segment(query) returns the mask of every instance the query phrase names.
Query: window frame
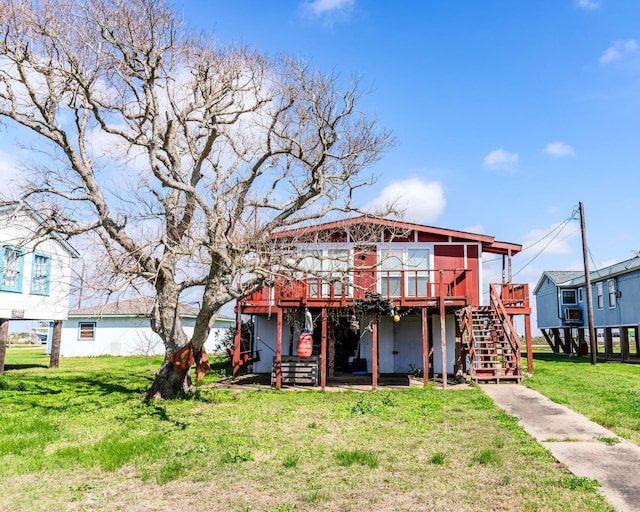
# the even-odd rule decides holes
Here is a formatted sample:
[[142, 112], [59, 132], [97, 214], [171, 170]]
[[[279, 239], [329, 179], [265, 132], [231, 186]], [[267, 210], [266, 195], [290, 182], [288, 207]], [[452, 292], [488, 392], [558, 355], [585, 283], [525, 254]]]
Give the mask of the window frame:
[[[51, 272], [51, 267], [52, 257], [48, 254], [40, 252], [35, 252], [33, 256], [30, 289], [30, 294], [37, 295], [48, 296], [50, 292]], [[45, 261], [44, 278], [44, 282], [42, 290], [36, 290], [34, 287], [34, 283], [36, 283], [36, 279], [41, 276], [35, 274], [38, 268], [36, 264], [37, 258], [43, 258]]]
[[[78, 321], [78, 341], [94, 341], [96, 338], [97, 322], [93, 321], [94, 322], [84, 321]], [[91, 325], [91, 337], [83, 337], [82, 334], [83, 330], [83, 326], [88, 326]]]
[[615, 309], [617, 306], [617, 289], [615, 277], [607, 279], [608, 299], [610, 309]]
[[[22, 293], [23, 276], [24, 268], [24, 259], [25, 251], [14, 246], [6, 245], [8, 246], [0, 246], [0, 291], [18, 293]], [[16, 270], [12, 269], [10, 270], [17, 272], [15, 280], [16, 281], [15, 286], [5, 286], [6, 267], [5, 269], [6, 261], [6, 256], [7, 250], [17, 254], [18, 267]]]
[[599, 310], [605, 309], [604, 308], [604, 300], [603, 289], [603, 285], [602, 281], [600, 281], [596, 283], [597, 308]]
[[[430, 273], [433, 268], [433, 261], [434, 255], [433, 244], [413, 243], [399, 243], [377, 247], [378, 261], [378, 277], [377, 290], [383, 297], [401, 298], [403, 289], [401, 281], [404, 275], [404, 291], [405, 297], [411, 297], [415, 298], [429, 296], [433, 290], [429, 290], [430, 282]], [[415, 261], [415, 256], [410, 256], [410, 251], [426, 251], [426, 257], [420, 258], [420, 262], [426, 262], [426, 269], [411, 264], [411, 260]], [[413, 284], [410, 276], [414, 273], [416, 279]], [[396, 261], [400, 264], [390, 265], [388, 261]], [[422, 284], [426, 285], [424, 290], [419, 290]]]
[[[352, 279], [353, 267], [353, 249], [340, 244], [340, 246], [327, 245], [310, 247], [302, 245], [297, 249], [301, 257], [299, 268], [306, 274], [313, 274], [307, 276], [307, 294], [313, 298], [329, 298], [331, 294], [331, 287], [333, 287], [334, 297], [353, 297]], [[333, 277], [345, 276], [340, 282], [334, 282]]]
[[[565, 305], [575, 305], [578, 303], [577, 300], [577, 293], [576, 289], [562, 289], [561, 292], [562, 304]], [[565, 294], [572, 294], [574, 298], [570, 301], [569, 301], [565, 299]]]

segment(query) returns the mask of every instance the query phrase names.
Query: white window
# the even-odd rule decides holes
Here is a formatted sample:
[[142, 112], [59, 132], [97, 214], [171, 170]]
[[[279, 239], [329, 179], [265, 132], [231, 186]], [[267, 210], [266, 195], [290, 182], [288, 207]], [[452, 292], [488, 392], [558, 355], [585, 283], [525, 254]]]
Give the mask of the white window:
[[337, 249], [330, 248], [326, 249], [318, 249], [306, 252], [300, 263], [300, 268], [308, 273], [307, 278], [307, 296], [316, 298], [333, 296], [340, 297], [344, 295], [349, 295], [350, 291], [348, 284], [350, 281], [349, 273], [350, 263], [350, 251], [347, 249]]
[[79, 331], [78, 335], [80, 340], [95, 340], [95, 336], [96, 324], [95, 322], [79, 322]]
[[598, 282], [597, 284], [596, 282], [597, 302], [597, 308], [599, 309], [603, 309], [604, 307], [603, 286], [602, 282]]
[[0, 252], [0, 290], [5, 291], [22, 292], [23, 257], [24, 251], [13, 247], [3, 247]]
[[404, 253], [402, 249], [390, 249], [384, 255], [380, 265], [380, 290], [382, 295], [388, 297], [397, 297], [401, 296], [401, 281], [404, 257]]
[[30, 290], [31, 294], [42, 295], [48, 295], [49, 293], [50, 274], [51, 264], [51, 258], [45, 255], [36, 253], [34, 255]]
[[617, 295], [616, 284], [615, 279], [608, 279], [607, 281], [608, 287], [609, 308], [615, 308], [617, 303]]
[[578, 289], [578, 300], [581, 304], [583, 301], [583, 289], [582, 287]]
[[406, 275], [408, 283], [407, 290], [407, 296], [415, 297], [428, 295], [429, 269], [430, 251], [427, 249], [408, 249], [407, 254]]
[[[404, 295], [408, 297], [422, 297], [430, 295], [428, 290], [429, 280], [430, 259], [431, 251], [426, 248], [406, 247], [389, 249], [385, 252], [380, 251], [381, 257], [379, 275], [379, 289], [382, 296], [389, 297], [401, 297], [403, 290], [402, 285], [404, 284]], [[404, 283], [402, 283], [403, 273], [404, 275]]]

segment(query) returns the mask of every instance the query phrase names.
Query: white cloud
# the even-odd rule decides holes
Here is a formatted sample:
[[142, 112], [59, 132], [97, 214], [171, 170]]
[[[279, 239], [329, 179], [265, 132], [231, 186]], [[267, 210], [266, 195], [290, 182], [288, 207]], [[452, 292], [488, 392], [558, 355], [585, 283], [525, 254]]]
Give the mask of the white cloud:
[[593, 0], [576, 0], [575, 4], [576, 4], [577, 7], [582, 8], [588, 10], [594, 10], [599, 8], [601, 3]]
[[464, 228], [463, 231], [471, 233], [480, 234], [484, 233], [484, 229], [483, 225], [479, 224], [475, 224], [477, 225], [469, 226]]
[[439, 182], [426, 182], [418, 178], [410, 178], [400, 181], [393, 182], [382, 190], [379, 196], [366, 205], [365, 209], [370, 210], [383, 209], [391, 204], [404, 212], [404, 220], [423, 224], [435, 222], [445, 210], [446, 202], [443, 189]]
[[606, 64], [623, 59], [626, 56], [638, 50], [638, 44], [636, 40], [618, 40], [612, 42], [608, 49], [603, 53], [599, 60], [601, 64]]
[[560, 141], [556, 142], [547, 144], [543, 151], [545, 153], [554, 158], [559, 158], [571, 156], [575, 156], [575, 152], [573, 148], [569, 145]]
[[348, 12], [353, 6], [356, 0], [313, 0], [306, 3], [306, 8], [314, 14], [318, 16], [333, 12]]
[[511, 153], [502, 149], [498, 149], [489, 153], [483, 160], [483, 167], [494, 171], [504, 170], [511, 171], [516, 169], [519, 157], [518, 153]]
[[556, 223], [547, 228], [532, 230], [524, 236], [523, 247], [528, 249], [527, 254], [530, 259], [536, 254], [540, 253], [546, 255], [564, 255], [573, 254], [575, 251], [571, 242], [580, 235], [580, 229], [578, 223], [570, 223], [562, 228], [560, 223]]

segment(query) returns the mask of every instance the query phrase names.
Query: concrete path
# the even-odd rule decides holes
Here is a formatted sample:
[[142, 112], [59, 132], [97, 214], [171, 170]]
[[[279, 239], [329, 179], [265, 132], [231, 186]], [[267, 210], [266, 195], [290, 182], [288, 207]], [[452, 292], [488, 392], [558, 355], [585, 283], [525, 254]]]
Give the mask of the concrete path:
[[[594, 479], [601, 483], [601, 488], [609, 503], [621, 512], [633, 512], [640, 511], [640, 488], [637, 484], [637, 477], [640, 470], [640, 447], [617, 436], [612, 432], [564, 406], [555, 403], [539, 393], [522, 385], [514, 384], [490, 384], [480, 386], [491, 399], [508, 414], [520, 419], [520, 426], [538, 442], [550, 451], [557, 460], [564, 464], [574, 475]], [[599, 440], [601, 438], [615, 438], [621, 441], [611, 446]]]

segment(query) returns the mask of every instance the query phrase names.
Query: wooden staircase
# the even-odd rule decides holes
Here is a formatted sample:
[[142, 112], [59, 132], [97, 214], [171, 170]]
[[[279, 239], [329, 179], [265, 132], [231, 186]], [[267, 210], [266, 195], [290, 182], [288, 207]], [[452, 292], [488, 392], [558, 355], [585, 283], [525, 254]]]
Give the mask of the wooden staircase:
[[521, 345], [518, 337], [499, 297], [492, 293], [490, 306], [468, 306], [459, 312], [458, 319], [462, 337], [463, 348], [467, 353], [469, 360], [469, 374], [472, 380], [479, 382], [486, 382], [515, 381], [520, 383], [523, 377], [520, 357]]

